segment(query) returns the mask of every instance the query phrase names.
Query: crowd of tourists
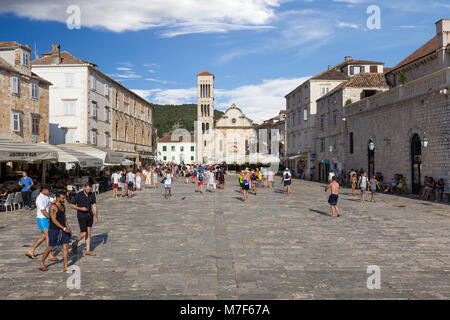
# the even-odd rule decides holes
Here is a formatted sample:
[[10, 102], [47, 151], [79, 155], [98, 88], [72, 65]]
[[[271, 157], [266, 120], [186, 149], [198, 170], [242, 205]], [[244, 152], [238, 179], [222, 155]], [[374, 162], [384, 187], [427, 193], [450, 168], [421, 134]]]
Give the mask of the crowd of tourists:
[[[37, 219], [37, 224], [41, 235], [25, 255], [33, 260], [37, 259], [34, 252], [43, 242], [47, 243], [39, 267], [40, 271], [47, 271], [46, 260], [59, 261], [52, 250], [57, 246], [62, 246], [63, 260], [63, 270], [67, 271], [68, 265], [69, 246], [72, 238], [71, 249], [73, 254], [78, 254], [78, 246], [80, 241], [85, 240], [85, 247], [84, 256], [95, 256], [91, 246], [92, 225], [98, 222], [98, 211], [95, 194], [89, 182], [85, 183], [80, 191], [74, 194], [70, 194], [65, 190], [55, 190], [51, 185], [37, 186], [24, 171], [19, 183], [22, 188], [24, 206], [32, 209], [35, 204]], [[178, 179], [181, 183], [194, 185], [194, 192], [202, 193], [225, 189], [227, 172], [225, 167], [221, 165], [211, 165], [197, 164], [193, 165], [166, 163], [159, 163], [136, 168], [132, 168], [115, 171], [111, 174], [112, 194], [114, 199], [122, 198], [129, 199], [144, 188], [158, 188], [161, 183], [164, 189], [164, 197], [168, 199], [172, 198], [172, 184]], [[375, 202], [375, 196], [377, 192], [392, 193], [403, 188], [404, 180], [402, 175], [396, 174], [392, 182], [386, 185], [382, 184], [383, 178], [379, 172], [369, 177], [363, 169], [357, 172], [352, 169], [346, 174], [331, 174], [325, 191], [331, 190], [328, 200], [331, 210], [332, 217], [341, 215], [337, 206], [340, 186], [348, 184], [351, 188], [353, 197], [358, 193], [362, 203], [366, 202], [366, 193], [370, 192], [370, 202]], [[251, 169], [247, 168], [238, 174], [238, 183], [243, 202], [248, 202], [250, 192], [256, 197], [260, 188], [274, 188], [276, 173], [271, 168], [262, 167]], [[440, 178], [436, 183], [432, 177], [425, 177], [425, 182], [420, 192], [420, 199], [427, 200], [433, 190], [437, 201], [444, 189], [444, 181]], [[66, 203], [67, 199], [71, 208], [76, 210], [80, 233], [77, 237], [73, 237], [73, 230], [66, 217]], [[293, 171], [286, 167], [281, 173], [280, 184], [283, 188], [283, 194], [290, 195]], [[0, 196], [5, 197], [7, 193], [7, 189], [0, 187]], [[35, 197], [31, 192], [33, 186], [38, 188]]]

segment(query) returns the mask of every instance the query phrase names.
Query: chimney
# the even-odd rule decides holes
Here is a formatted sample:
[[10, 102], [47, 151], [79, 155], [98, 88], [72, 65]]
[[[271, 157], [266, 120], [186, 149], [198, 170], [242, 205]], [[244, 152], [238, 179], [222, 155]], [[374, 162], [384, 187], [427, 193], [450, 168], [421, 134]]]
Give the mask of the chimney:
[[328, 65], [328, 70], [330, 70], [332, 66], [330, 65]]
[[436, 24], [436, 34], [438, 38], [438, 48], [437, 50], [439, 62], [441, 63], [443, 67], [450, 67], [450, 61], [449, 52], [447, 51], [450, 46], [450, 19], [440, 19]]
[[345, 61], [349, 61], [353, 59], [352, 58], [351, 56], [345, 56]]
[[60, 48], [60, 44], [53, 44], [52, 47], [51, 58], [52, 56], [52, 64], [60, 64], [61, 62]]

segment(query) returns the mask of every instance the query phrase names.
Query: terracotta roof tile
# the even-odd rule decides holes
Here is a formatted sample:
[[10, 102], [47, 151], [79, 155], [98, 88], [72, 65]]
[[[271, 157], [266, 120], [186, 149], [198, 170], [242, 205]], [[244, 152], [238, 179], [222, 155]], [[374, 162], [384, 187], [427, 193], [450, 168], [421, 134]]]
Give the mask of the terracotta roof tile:
[[411, 54], [406, 58], [394, 67], [391, 71], [398, 69], [406, 65], [424, 57], [433, 53], [438, 49], [438, 40], [437, 35], [430, 40], [418, 49]]
[[30, 48], [15, 41], [0, 41], [0, 48], [15, 47], [20, 47], [28, 50], [31, 51], [31, 48]]
[[203, 72], [198, 74], [197, 76], [215, 76], [207, 71], [205, 71]]
[[169, 142], [174, 143], [183, 142], [195, 142], [194, 137], [195, 136], [191, 136], [189, 141], [189, 138], [187, 141], [183, 141], [184, 136], [180, 136], [178, 140], [172, 140], [172, 136], [171, 135], [167, 135], [161, 138], [160, 138], [158, 142]]
[[18, 72], [18, 70], [17, 70], [12, 66], [4, 60], [1, 57], [0, 60], [0, 67], [9, 71]]
[[381, 73], [361, 73], [355, 76], [344, 85], [347, 87], [355, 87], [359, 88], [372, 87], [389, 87], [386, 81], [385, 75]]
[[[24, 74], [19, 70], [12, 66], [4, 60], [1, 57], [0, 60], [0, 68], [6, 69], [7, 70], [11, 72], [15, 72], [22, 75]], [[46, 83], [50, 85], [52, 83], [32, 72], [31, 74], [31, 78], [32, 78], [39, 81], [40, 82]], [[27, 76], [28, 78], [28, 75], [24, 75]]]
[[331, 69], [326, 71], [322, 73], [311, 78], [313, 80], [347, 80], [350, 78], [346, 74], [339, 70], [337, 70], [334, 68]]
[[[94, 66], [98, 66], [97, 65], [91, 62], [81, 59], [78, 58], [72, 55], [66, 51], [62, 51], [64, 52], [61, 52], [61, 64], [90, 64]], [[33, 65], [51, 65], [52, 63], [52, 59], [51, 54], [45, 53], [42, 58], [34, 60], [30, 63]]]
[[351, 79], [342, 83], [326, 94], [318, 99], [317, 101], [321, 100], [332, 95], [336, 92], [342, 89], [347, 87], [360, 88], [389, 88], [386, 79], [385, 75], [381, 73], [361, 73], [356, 75]]

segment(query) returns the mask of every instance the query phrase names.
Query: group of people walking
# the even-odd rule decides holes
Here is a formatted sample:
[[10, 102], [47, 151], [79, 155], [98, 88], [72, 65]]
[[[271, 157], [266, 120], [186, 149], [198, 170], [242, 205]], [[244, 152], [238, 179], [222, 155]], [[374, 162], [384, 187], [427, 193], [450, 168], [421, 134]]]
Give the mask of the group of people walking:
[[[42, 187], [36, 201], [36, 205], [37, 223], [41, 236], [25, 254], [29, 259], [36, 260], [35, 251], [42, 243], [46, 242], [46, 248], [42, 256], [40, 263], [39, 270], [44, 271], [48, 271], [46, 264], [47, 258], [52, 261], [60, 261], [53, 253], [54, 247], [62, 245], [63, 251], [63, 271], [67, 271], [68, 267], [69, 245], [73, 235], [73, 231], [66, 217], [66, 192], [59, 192], [52, 194], [52, 188], [46, 185]], [[71, 208], [77, 211], [77, 217], [80, 233], [72, 243], [72, 254], [77, 255], [79, 242], [84, 238], [86, 243], [84, 255], [89, 256], [93, 256], [97, 255], [91, 249], [91, 237], [93, 224], [98, 222], [98, 213], [95, 194], [91, 191], [91, 185], [87, 183], [83, 186], [83, 190], [76, 194], [71, 200], [70, 204]]]

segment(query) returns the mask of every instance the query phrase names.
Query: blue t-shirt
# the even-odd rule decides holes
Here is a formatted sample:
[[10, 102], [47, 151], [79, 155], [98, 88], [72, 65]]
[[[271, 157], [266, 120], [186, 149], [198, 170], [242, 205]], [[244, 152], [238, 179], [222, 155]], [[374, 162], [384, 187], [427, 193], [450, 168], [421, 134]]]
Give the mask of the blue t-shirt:
[[31, 188], [27, 188], [30, 187], [33, 182], [33, 181], [30, 177], [26, 176], [28, 177], [24, 179], [23, 176], [20, 180], [21, 183], [23, 187], [21, 191], [23, 192], [30, 191], [31, 191]]

